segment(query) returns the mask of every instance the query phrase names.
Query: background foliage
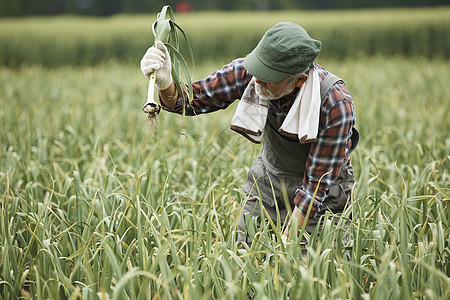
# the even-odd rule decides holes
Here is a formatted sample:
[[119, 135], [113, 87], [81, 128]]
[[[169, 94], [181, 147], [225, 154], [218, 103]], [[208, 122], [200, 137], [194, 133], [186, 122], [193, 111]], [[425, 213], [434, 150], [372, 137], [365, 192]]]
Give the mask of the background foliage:
[[[0, 69], [0, 201], [0, 297], [4, 299], [18, 298], [53, 299], [205, 299], [209, 298], [236, 299], [332, 298], [379, 299], [448, 299], [450, 295], [450, 189], [450, 124], [448, 32], [443, 26], [439, 38], [424, 39], [420, 27], [446, 25], [448, 10], [410, 10], [406, 15], [388, 11], [326, 12], [328, 22], [314, 21], [319, 14], [244, 14], [201, 14], [181, 15], [178, 21], [192, 38], [197, 56], [195, 78], [201, 78], [230, 59], [231, 55], [248, 51], [255, 43], [239, 40], [223, 43], [223, 37], [234, 38], [213, 21], [228, 20], [255, 42], [270, 25], [284, 19], [305, 21], [308, 30], [317, 30], [327, 48], [334, 35], [344, 37], [347, 42], [333, 45], [348, 55], [336, 56], [323, 53], [317, 61], [345, 80], [354, 100], [361, 140], [352, 158], [357, 178], [352, 204], [345, 212], [337, 225], [326, 221], [322, 235], [312, 234], [305, 255], [295, 239], [283, 244], [279, 242], [280, 227], [276, 227], [271, 236], [264, 221], [253, 219], [250, 225], [256, 241], [251, 248], [237, 248], [235, 226], [244, 196], [240, 188], [248, 170], [260, 149], [228, 129], [235, 105], [224, 111], [182, 120], [180, 116], [162, 113], [158, 117], [158, 132], [154, 137], [149, 134], [141, 108], [146, 99], [147, 81], [139, 71], [139, 61], [149, 42], [145, 36], [153, 19], [149, 16], [122, 16], [109, 19], [62, 17], [46, 19], [1, 20], [0, 33], [12, 50]], [[381, 41], [366, 44], [367, 28], [384, 33]], [[351, 241], [342, 243], [343, 223], [351, 215]], [[397, 52], [368, 51], [385, 44], [394, 45]], [[216, 57], [206, 55], [215, 38], [218, 45]], [[442, 49], [431, 55], [409, 47]], [[415, 38], [420, 37], [411, 44], [397, 43]], [[331, 28], [336, 34], [326, 35]], [[190, 137], [179, 134], [179, 129]]]
[[[450, 7], [443, 8], [417, 9], [370, 10], [307, 12], [231, 12], [227, 13], [209, 12], [176, 15], [176, 19], [187, 33], [192, 43], [195, 59], [202, 62], [216, 60], [226, 61], [238, 57], [243, 57], [253, 49], [265, 31], [279, 21], [290, 21], [298, 23], [307, 29], [311, 36], [323, 42], [323, 49], [319, 57], [340, 59], [363, 57], [375, 55], [412, 57], [417, 56], [450, 58], [450, 28]], [[48, 66], [67, 65], [91, 65], [113, 60], [135, 63], [136, 57], [140, 57], [153, 42], [150, 25], [156, 20], [156, 15], [123, 15], [109, 18], [81, 17], [26, 18], [0, 20], [0, 64], [13, 67], [23, 64], [39, 64]]]
[[0, 16], [19, 16], [42, 15], [71, 14], [106, 16], [122, 13], [155, 13], [160, 11], [162, 6], [169, 4], [175, 9], [179, 3], [187, 2], [190, 9], [199, 11], [208, 10], [281, 10], [316, 9], [339, 9], [362, 8], [393, 7], [407, 7], [449, 5], [449, 0], [428, 0], [424, 1], [418, 0], [330, 0], [315, 1], [299, 0], [224, 0], [192, 0], [188, 1], [178, 0], [108, 0], [106, 6], [104, 0], [18, 0], [12, 1], [2, 0], [0, 3]]

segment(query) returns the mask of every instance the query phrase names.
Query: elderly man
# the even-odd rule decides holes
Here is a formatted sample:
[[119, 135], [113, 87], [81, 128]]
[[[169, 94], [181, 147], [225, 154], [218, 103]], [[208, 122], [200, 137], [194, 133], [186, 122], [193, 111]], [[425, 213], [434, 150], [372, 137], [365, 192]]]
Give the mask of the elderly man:
[[[296, 220], [298, 227], [306, 226], [307, 232], [312, 232], [316, 226], [320, 216], [327, 210], [337, 213], [342, 212], [348, 202], [354, 181], [353, 170], [349, 157], [358, 142], [359, 135], [354, 127], [355, 117], [352, 99], [343, 81], [315, 62], [321, 48], [321, 42], [311, 38], [302, 27], [294, 23], [282, 22], [269, 29], [252, 52], [244, 58], [239, 58], [215, 71], [203, 80], [193, 82], [194, 100], [190, 105], [185, 94], [179, 94], [171, 78], [171, 62], [166, 48], [160, 41], [148, 50], [141, 61], [141, 71], [147, 76], [157, 70], [156, 84], [159, 90], [161, 106], [166, 111], [181, 113], [184, 105], [186, 115], [195, 115], [225, 109], [236, 99], [240, 99], [230, 127], [254, 143], [263, 143], [262, 150], [250, 170], [243, 188], [247, 195], [243, 202], [243, 210], [238, 222], [238, 241], [251, 243], [246, 228], [247, 218], [261, 215], [261, 202], [273, 220], [286, 220], [291, 217], [285, 224]], [[284, 234], [289, 235], [293, 226], [285, 226]]]

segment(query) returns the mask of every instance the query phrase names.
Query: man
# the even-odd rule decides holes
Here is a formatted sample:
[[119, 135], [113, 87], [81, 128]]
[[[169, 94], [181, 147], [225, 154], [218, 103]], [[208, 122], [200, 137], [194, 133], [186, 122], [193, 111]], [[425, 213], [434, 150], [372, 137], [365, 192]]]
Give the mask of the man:
[[[278, 212], [281, 222], [290, 215], [287, 211], [293, 207], [290, 222], [295, 221], [299, 229], [304, 223], [309, 234], [313, 231], [320, 216], [328, 209], [335, 213], [341, 213], [346, 206], [354, 181], [353, 170], [348, 157], [358, 143], [358, 133], [354, 127], [355, 119], [352, 99], [343, 81], [315, 62], [321, 47], [321, 42], [311, 38], [303, 28], [293, 23], [281, 22], [267, 31], [255, 49], [247, 57], [237, 59], [217, 70], [203, 80], [193, 82], [194, 98], [192, 104], [181, 100], [187, 98], [186, 94], [179, 95], [171, 76], [171, 63], [166, 47], [159, 42], [148, 50], [141, 61], [141, 71], [147, 76], [154, 71], [158, 71], [156, 81], [163, 110], [180, 113], [184, 102], [187, 116], [225, 109], [236, 99], [240, 100], [230, 127], [256, 143], [264, 143], [259, 156], [249, 171], [248, 178], [242, 189], [248, 194], [243, 203], [243, 211], [238, 222], [238, 241], [251, 243], [246, 230], [246, 220], [252, 216], [259, 216], [261, 212], [259, 205], [262, 203], [272, 219], [276, 221]], [[285, 226], [284, 235], [288, 236], [293, 226]]]

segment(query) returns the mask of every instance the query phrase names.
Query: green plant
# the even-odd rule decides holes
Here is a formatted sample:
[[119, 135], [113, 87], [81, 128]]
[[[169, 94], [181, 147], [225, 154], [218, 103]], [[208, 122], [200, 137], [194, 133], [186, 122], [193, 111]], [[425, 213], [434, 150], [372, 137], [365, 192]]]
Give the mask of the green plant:
[[[175, 21], [175, 17], [170, 6], [166, 5], [157, 16], [157, 20], [152, 24], [152, 30], [154, 37], [154, 41], [162, 41], [168, 49], [172, 63], [172, 75], [176, 86], [180, 94], [182, 93], [182, 85], [185, 85], [189, 95], [189, 101], [191, 101], [193, 97], [191, 77], [187, 63], [179, 50], [180, 46], [179, 33], [181, 33], [187, 44], [191, 60], [193, 63], [193, 53], [187, 36], [183, 30]], [[147, 101], [143, 108], [144, 112], [148, 113], [150, 118], [159, 112], [159, 106], [155, 100], [155, 83], [157, 70], [150, 75], [149, 80], [148, 96]]]
[[[335, 223], [324, 219], [323, 234], [312, 233], [305, 256], [295, 239], [281, 246], [277, 239], [282, 230], [259, 219], [248, 220], [257, 241], [251, 247], [237, 248], [235, 226], [244, 194], [241, 189], [248, 169], [260, 151], [259, 146], [244, 142], [243, 138], [227, 129], [234, 112], [234, 107], [208, 115], [187, 118], [184, 126], [197, 140], [181, 139], [174, 132], [179, 124], [179, 115], [159, 114], [160, 129], [157, 138], [151, 138], [138, 121], [143, 113], [135, 109], [146, 94], [142, 89], [142, 74], [136, 70], [136, 64], [111, 63], [91, 66], [48, 68], [36, 65], [19, 68], [0, 67], [0, 213], [0, 298], [71, 299], [141, 299], [156, 298], [173, 299], [248, 298], [296, 299], [301, 297], [335, 299], [398, 299], [403, 298], [448, 299], [450, 295], [448, 276], [450, 272], [450, 190], [450, 140], [448, 136], [450, 103], [441, 96], [450, 93], [448, 61], [443, 59], [407, 58], [397, 56], [344, 60], [320, 59], [319, 63], [344, 79], [354, 100], [361, 140], [351, 159], [357, 179], [352, 204]], [[198, 78], [207, 75], [218, 62], [198, 65]], [[346, 243], [342, 238], [347, 220], [351, 239]]]

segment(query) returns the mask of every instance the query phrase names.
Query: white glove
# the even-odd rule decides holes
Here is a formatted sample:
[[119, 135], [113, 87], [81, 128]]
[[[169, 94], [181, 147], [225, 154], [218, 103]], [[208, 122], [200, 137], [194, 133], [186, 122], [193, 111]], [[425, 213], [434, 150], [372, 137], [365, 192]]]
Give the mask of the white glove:
[[148, 79], [153, 72], [157, 71], [155, 81], [156, 86], [160, 90], [164, 90], [168, 88], [172, 82], [171, 67], [171, 61], [170, 56], [166, 47], [161, 41], [156, 41], [155, 45], [149, 48], [143, 57], [140, 63], [142, 72]]

